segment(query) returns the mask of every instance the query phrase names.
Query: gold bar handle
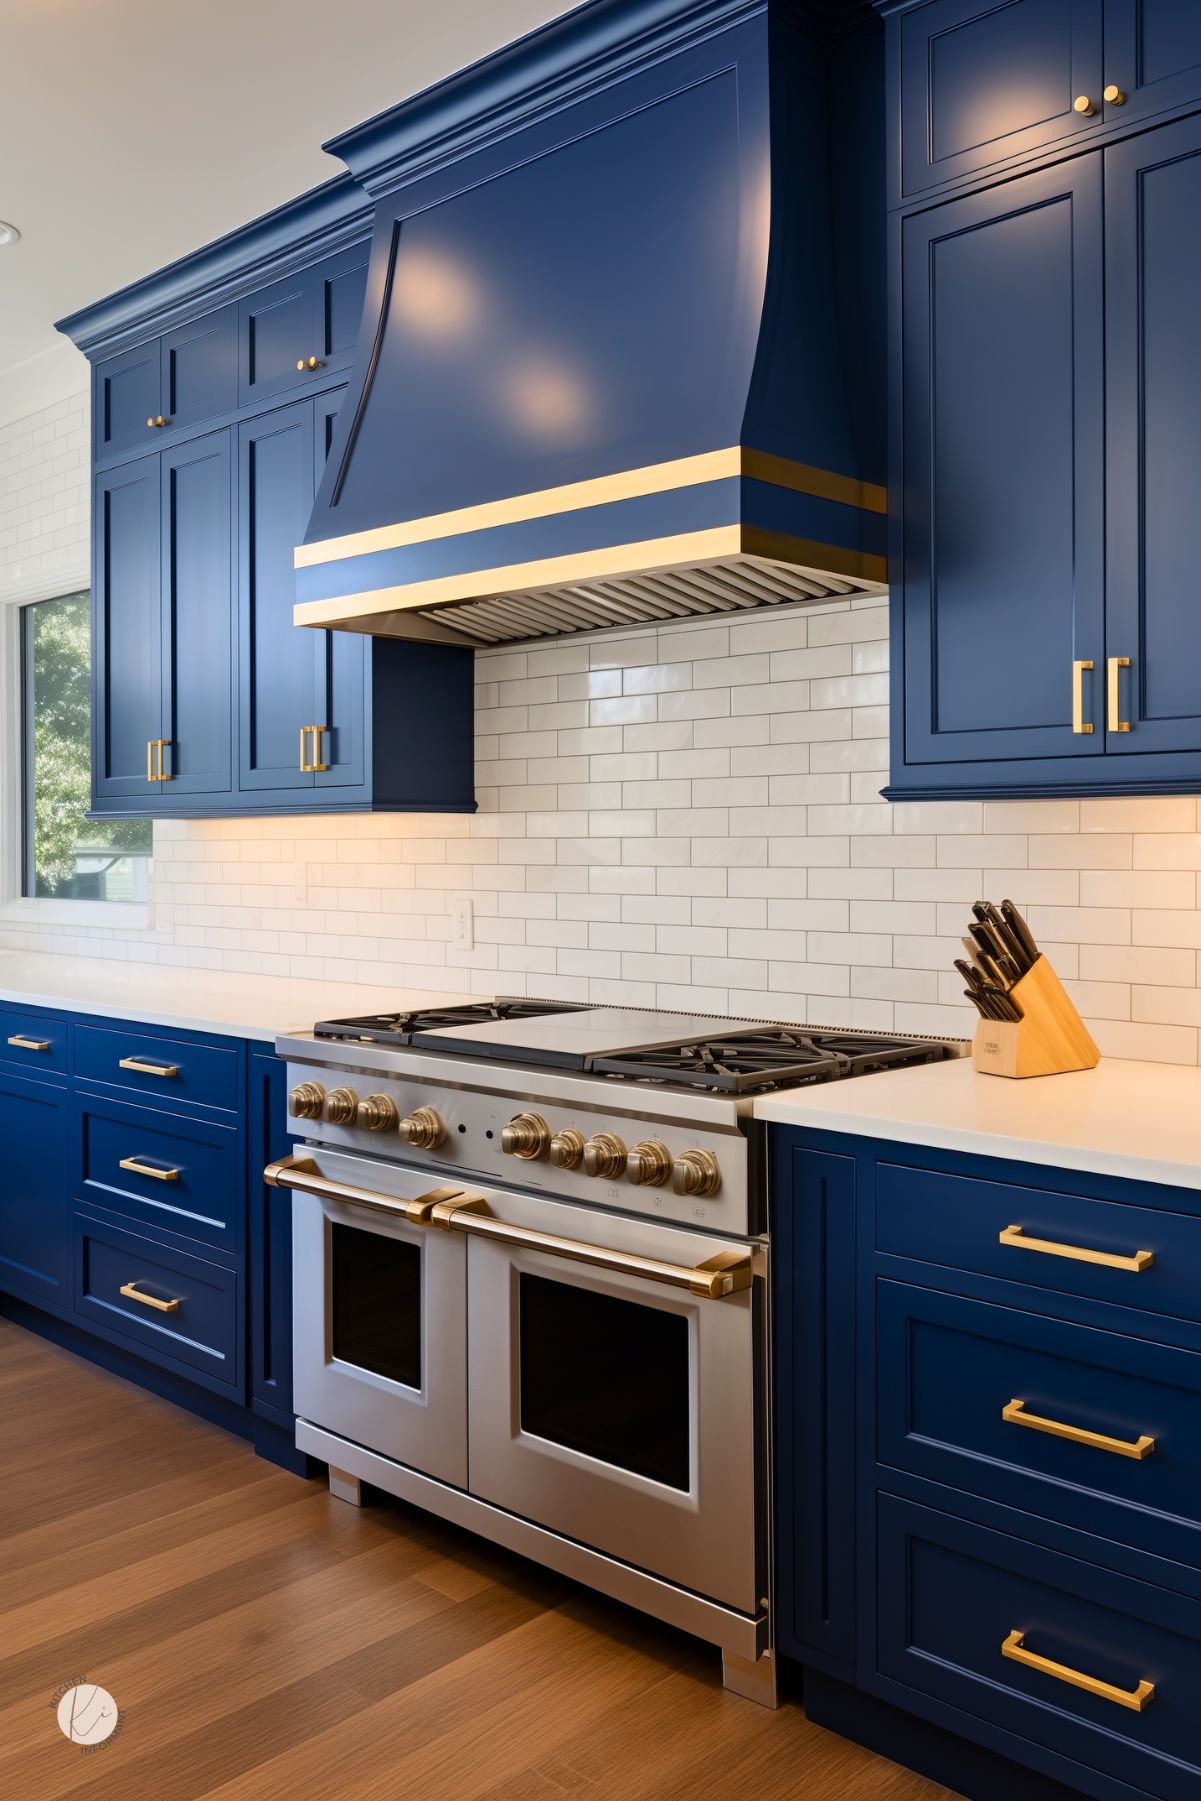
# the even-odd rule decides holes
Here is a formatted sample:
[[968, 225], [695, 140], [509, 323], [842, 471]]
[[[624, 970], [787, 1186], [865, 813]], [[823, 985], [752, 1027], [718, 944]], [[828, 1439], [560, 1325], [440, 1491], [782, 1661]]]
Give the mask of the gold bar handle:
[[1111, 1253], [1043, 1239], [1027, 1237], [1019, 1224], [1010, 1224], [999, 1233], [999, 1243], [1007, 1246], [1101, 1265], [1112, 1268], [1138, 1273], [1150, 1268], [1154, 1261], [1154, 1253], [1148, 1250], [1140, 1250], [1130, 1255]]
[[312, 769], [308, 757], [306, 747], [307, 739], [310, 728], [302, 725], [299, 729], [299, 773], [311, 773]]
[[1001, 1654], [1039, 1672], [1128, 1709], [1139, 1712], [1144, 1710], [1156, 1693], [1155, 1683], [1142, 1679], [1133, 1691], [1125, 1690], [1030, 1651], [1024, 1644], [1024, 1633], [1016, 1628], [1008, 1634], [1001, 1647]]
[[130, 1056], [119, 1060], [118, 1068], [161, 1078], [173, 1078], [179, 1075], [179, 1066], [174, 1064], [148, 1062], [136, 1056]]
[[494, 1217], [483, 1199], [458, 1196], [435, 1205], [429, 1221], [431, 1225], [558, 1256], [567, 1260], [680, 1287], [705, 1298], [716, 1299], [750, 1286], [753, 1278], [753, 1253], [744, 1247], [724, 1251], [696, 1266], [680, 1265], [564, 1238], [509, 1223]]
[[1094, 730], [1093, 722], [1084, 720], [1084, 707], [1083, 680], [1085, 672], [1091, 672], [1095, 667], [1093, 659], [1078, 659], [1073, 662], [1072, 711], [1072, 730], [1075, 735], [1091, 735]]
[[51, 1041], [42, 1039], [36, 1039], [19, 1034], [8, 1037], [7, 1041], [9, 1045], [29, 1051], [44, 1052], [51, 1049]]
[[1026, 1412], [1024, 1401], [1014, 1398], [1002, 1408], [1003, 1421], [1069, 1440], [1073, 1442], [1140, 1461], [1150, 1455], [1157, 1444], [1153, 1436], [1143, 1435], [1133, 1442], [1123, 1440]]
[[162, 1181], [172, 1181], [177, 1179], [181, 1173], [179, 1167], [159, 1167], [143, 1162], [136, 1155], [118, 1160], [120, 1169]]
[[147, 741], [146, 770], [146, 778], [148, 783], [153, 783], [156, 779], [154, 771], [154, 753], [157, 740], [152, 739]]
[[324, 773], [331, 767], [325, 762], [321, 760], [322, 750], [321, 740], [323, 734], [329, 729], [323, 725], [314, 725], [308, 728], [312, 735], [312, 750], [309, 767], [312, 773]]
[[162, 1312], [173, 1312], [178, 1310], [181, 1303], [177, 1297], [165, 1301], [140, 1291], [135, 1281], [121, 1286], [119, 1292], [123, 1296]]
[[159, 781], [169, 781], [173, 779], [173, 775], [165, 769], [164, 753], [171, 748], [172, 741], [168, 739], [161, 739], [157, 741], [158, 747], [157, 772]]
[[1130, 721], [1121, 719], [1120, 688], [1120, 670], [1131, 668], [1131, 659], [1127, 657], [1110, 657], [1107, 664], [1108, 676], [1108, 728], [1111, 733], [1128, 733], [1131, 729]]
[[371, 1190], [336, 1182], [322, 1175], [312, 1158], [290, 1156], [271, 1162], [262, 1173], [267, 1186], [292, 1188], [324, 1198], [338, 1200], [402, 1218], [413, 1224], [426, 1224], [435, 1205], [463, 1195], [463, 1191], [451, 1185], [445, 1185], [410, 1200], [395, 1199]]

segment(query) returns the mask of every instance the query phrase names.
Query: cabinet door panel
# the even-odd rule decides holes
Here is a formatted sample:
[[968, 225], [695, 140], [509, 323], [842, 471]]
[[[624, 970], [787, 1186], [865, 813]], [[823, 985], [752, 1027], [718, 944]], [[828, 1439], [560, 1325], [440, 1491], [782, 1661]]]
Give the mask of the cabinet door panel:
[[64, 1309], [69, 1307], [69, 1098], [66, 1090], [4, 1074], [0, 1079], [0, 1138], [5, 1148], [0, 1172], [0, 1287]]
[[93, 787], [95, 802], [156, 796], [162, 784], [147, 779], [147, 746], [161, 735], [160, 579], [160, 458], [154, 455], [98, 477], [95, 484]]
[[[365, 709], [368, 660], [373, 651], [369, 638], [353, 632], [310, 632], [316, 642], [317, 686], [315, 722], [327, 726], [321, 737], [322, 753], [319, 759], [330, 766], [314, 777], [317, 788], [361, 786], [366, 774], [368, 720]], [[315, 399], [315, 460], [318, 481], [329, 453], [335, 420], [347, 390], [343, 387]]]
[[288, 1131], [286, 1065], [272, 1054], [256, 1053], [250, 1057], [249, 1166], [248, 1170], [251, 1345], [250, 1352], [252, 1398], [257, 1408], [288, 1427], [292, 1422], [292, 1200], [290, 1190], [265, 1187], [261, 1174], [269, 1161], [287, 1155], [293, 1146]]
[[367, 240], [326, 259], [314, 272], [317, 337], [312, 350], [324, 361], [326, 373], [347, 367], [352, 359], [359, 332], [365, 291], [371, 241]]
[[292, 625], [295, 590], [293, 551], [302, 539], [314, 491], [314, 404], [307, 399], [241, 426], [239, 487], [240, 583], [240, 787], [245, 790], [313, 787], [313, 775], [300, 771], [299, 740], [300, 727], [328, 723], [313, 711], [325, 697], [319, 692], [318, 670], [324, 679], [325, 635]]
[[1201, 9], [1196, 0], [1105, 0], [1105, 80], [1124, 90], [1126, 97], [1121, 108], [1106, 107], [1108, 119], [1190, 103], [1201, 98]]
[[239, 312], [240, 359], [239, 398], [241, 404], [266, 398], [303, 380], [297, 368], [298, 360], [320, 352], [314, 341], [314, 270], [308, 269], [283, 279], [241, 301]]
[[232, 784], [231, 692], [232, 670], [232, 486], [230, 434], [224, 430], [162, 454], [163, 735], [171, 740], [165, 764], [171, 779], [162, 785], [164, 807], [185, 796], [229, 794]]
[[237, 406], [237, 307], [230, 305], [169, 332], [161, 341], [162, 409], [169, 427], [181, 427], [212, 418]]
[[1132, 667], [1119, 676], [1120, 715], [1133, 729], [1105, 733], [1107, 750], [1124, 754], [1201, 749], [1201, 613], [1197, 585], [1201, 556], [1201, 509], [1197, 504], [1197, 472], [1201, 465], [1201, 340], [1197, 311], [1201, 274], [1201, 119], [1194, 117], [1127, 141], [1106, 151], [1108, 532], [1107, 655], [1129, 656]]
[[1095, 755], [1104, 747], [1103, 733], [1075, 734], [1072, 724], [1072, 660], [1091, 658], [1097, 666], [1085, 687], [1085, 717], [1099, 720], [1103, 599], [1101, 158], [1095, 155], [905, 219], [902, 230], [904, 516], [902, 558], [906, 761], [912, 764]]
[[160, 414], [160, 347], [156, 339], [98, 363], [94, 371], [95, 448], [98, 457], [148, 444], [156, 429], [147, 424]]
[[[987, 5], [978, 0], [939, 0], [938, 4], [917, 7], [899, 19], [901, 85], [903, 190], [907, 196], [1065, 138], [1073, 138], [1098, 123], [1101, 85], [1101, 0], [1005, 0]], [[1090, 95], [1098, 111], [1089, 118], [1076, 112], [1073, 103], [1079, 95]]]

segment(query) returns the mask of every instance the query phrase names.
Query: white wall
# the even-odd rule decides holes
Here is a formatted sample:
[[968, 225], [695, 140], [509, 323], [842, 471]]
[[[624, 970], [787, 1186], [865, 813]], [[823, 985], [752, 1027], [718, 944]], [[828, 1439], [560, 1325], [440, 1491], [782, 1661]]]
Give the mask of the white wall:
[[[1201, 821], [1196, 798], [886, 805], [878, 797], [887, 764], [886, 605], [864, 599], [723, 623], [620, 634], [478, 655], [478, 815], [162, 823], [155, 830], [154, 918], [148, 932], [0, 930], [0, 943], [231, 970], [531, 993], [905, 1030], [966, 1033], [974, 1021], [951, 965], [974, 898], [1010, 896], [1024, 908], [1105, 1052], [1195, 1065], [1201, 1028]], [[0, 430], [0, 596], [79, 552], [87, 455], [81, 400]], [[449, 946], [449, 899], [462, 892], [474, 900], [476, 949], [459, 953]]]

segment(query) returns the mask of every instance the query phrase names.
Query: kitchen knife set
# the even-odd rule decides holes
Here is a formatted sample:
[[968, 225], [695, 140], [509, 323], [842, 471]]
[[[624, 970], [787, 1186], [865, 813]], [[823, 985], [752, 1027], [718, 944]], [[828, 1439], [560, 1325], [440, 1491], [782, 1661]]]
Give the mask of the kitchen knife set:
[[974, 918], [963, 941], [968, 959], [955, 959], [955, 966], [967, 985], [964, 992], [985, 1020], [1018, 1022], [1024, 1013], [1010, 992], [1039, 959], [1040, 952], [1027, 924], [1013, 902], [1005, 899], [999, 908], [991, 902], [979, 901], [973, 904]]

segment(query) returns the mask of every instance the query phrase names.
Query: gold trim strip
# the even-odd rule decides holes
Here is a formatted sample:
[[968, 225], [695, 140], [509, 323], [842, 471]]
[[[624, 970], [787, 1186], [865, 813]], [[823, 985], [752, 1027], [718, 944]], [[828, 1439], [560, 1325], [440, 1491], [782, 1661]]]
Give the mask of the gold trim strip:
[[770, 454], [736, 446], [400, 522], [296, 547], [293, 562], [298, 569], [493, 527], [513, 524], [741, 475], [797, 492], [880, 513], [888, 510], [885, 488]]

